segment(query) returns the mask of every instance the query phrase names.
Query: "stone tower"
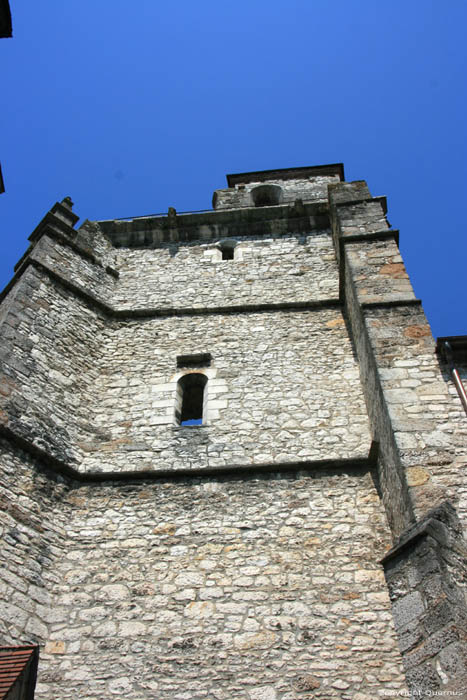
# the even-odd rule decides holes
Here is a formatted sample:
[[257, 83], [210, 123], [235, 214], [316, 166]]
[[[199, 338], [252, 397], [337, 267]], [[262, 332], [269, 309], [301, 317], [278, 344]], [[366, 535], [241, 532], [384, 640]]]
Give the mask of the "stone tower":
[[[31, 244], [2, 296], [0, 308], [1, 361], [0, 396], [2, 565], [0, 622], [4, 645], [40, 645], [36, 699], [295, 700], [302, 698], [366, 700], [408, 692], [461, 691], [466, 675], [465, 545], [461, 525], [467, 509], [462, 467], [466, 460], [466, 416], [450, 379], [451, 359], [438, 357], [420, 302], [415, 298], [398, 250], [398, 232], [387, 223], [385, 197], [372, 197], [364, 181], [345, 183], [342, 164], [228, 175], [228, 189], [215, 191], [212, 211], [116, 220], [86, 222], [78, 229], [70, 198], [54, 205], [30, 236]], [[461, 340], [455, 346], [458, 358], [466, 349]]]

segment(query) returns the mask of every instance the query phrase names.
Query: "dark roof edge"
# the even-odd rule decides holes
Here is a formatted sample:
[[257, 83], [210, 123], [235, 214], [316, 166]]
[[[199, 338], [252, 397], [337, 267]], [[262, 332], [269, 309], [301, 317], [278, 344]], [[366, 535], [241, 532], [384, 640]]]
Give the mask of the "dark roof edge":
[[12, 38], [12, 21], [10, 8], [8, 0], [0, 0], [0, 38]]
[[11, 695], [17, 696], [18, 684], [25, 682], [23, 686], [24, 694], [21, 694], [21, 698], [28, 700], [34, 700], [35, 689], [37, 677], [38, 662], [39, 654], [39, 646], [36, 644], [29, 643], [19, 646], [4, 646], [0, 647], [0, 660], [10, 662], [7, 669], [3, 666], [0, 672], [0, 679], [1, 687], [0, 692], [1, 698], [8, 697]]
[[445, 343], [449, 344], [452, 354], [452, 360], [463, 363], [467, 361], [467, 335], [458, 335], [454, 336], [438, 337], [436, 341], [436, 352], [446, 361]]
[[467, 346], [467, 335], [453, 335], [455, 336], [438, 337], [437, 342], [438, 346], [444, 342], [448, 342], [456, 345]]
[[245, 173], [227, 174], [226, 177], [229, 188], [241, 183], [256, 182], [261, 182], [273, 179], [279, 179], [283, 180], [330, 175], [338, 175], [341, 181], [344, 181], [344, 165], [340, 163], [323, 165], [299, 167], [292, 168], [255, 171]]

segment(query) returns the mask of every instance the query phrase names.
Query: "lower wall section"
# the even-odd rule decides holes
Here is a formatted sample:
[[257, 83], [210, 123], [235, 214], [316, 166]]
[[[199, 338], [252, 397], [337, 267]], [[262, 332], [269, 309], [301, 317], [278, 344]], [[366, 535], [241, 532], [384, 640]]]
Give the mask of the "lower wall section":
[[408, 684], [415, 695], [456, 695], [465, 697], [460, 691], [466, 691], [465, 680], [467, 676], [467, 641], [466, 637], [467, 611], [465, 596], [465, 585], [467, 581], [467, 549], [461, 526], [454, 508], [447, 502], [429, 512], [424, 520], [409, 531], [405, 539], [385, 557], [385, 571], [393, 605], [393, 613], [402, 651]]
[[0, 645], [10, 645], [43, 642], [48, 636], [50, 622], [65, 624], [65, 618], [58, 615], [53, 607], [53, 593], [57, 580], [57, 562], [62, 559], [65, 534], [65, 524], [68, 519], [69, 504], [64, 503], [63, 498], [68, 490], [61, 479], [43, 470], [21, 450], [12, 450], [8, 442], [0, 439]]
[[304, 473], [194, 479], [129, 484], [94, 484], [76, 488], [67, 499], [73, 513], [67, 528], [68, 544], [56, 563], [53, 607], [58, 621], [50, 623], [48, 637], [40, 658], [37, 699], [99, 700], [106, 698], [191, 700], [244, 698], [248, 700], [294, 700], [301, 698], [372, 700], [383, 691], [397, 692], [405, 687], [383, 571], [377, 562], [390, 543], [384, 516], [369, 472]]
[[[147, 318], [111, 322], [105, 325], [100, 338], [101, 354], [93, 393], [95, 403], [90, 416], [95, 430], [80, 444], [85, 456], [79, 467], [83, 473], [164, 472], [215, 470], [243, 465], [254, 466], [323, 460], [367, 459], [371, 440], [359, 373], [341, 310], [336, 307], [305, 310], [284, 310]], [[204, 394], [203, 425], [194, 428], [176, 425], [177, 383], [186, 369], [177, 367], [177, 356], [201, 354], [211, 354], [210, 366], [197, 368], [208, 378]]]

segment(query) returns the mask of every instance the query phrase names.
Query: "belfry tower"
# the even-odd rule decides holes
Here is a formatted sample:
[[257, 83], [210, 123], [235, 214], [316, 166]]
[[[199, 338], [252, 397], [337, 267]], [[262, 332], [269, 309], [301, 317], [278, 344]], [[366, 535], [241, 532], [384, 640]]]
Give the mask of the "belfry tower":
[[466, 338], [442, 339], [438, 354], [420, 303], [415, 297], [398, 250], [398, 232], [387, 223], [385, 197], [372, 197], [365, 182], [345, 182], [342, 164], [228, 175], [228, 188], [214, 192], [213, 211], [140, 217], [129, 220], [85, 221], [79, 229], [70, 198], [54, 205], [30, 236], [31, 243], [3, 294], [0, 309], [1, 362], [0, 395], [2, 565], [0, 619], [4, 646], [40, 645], [36, 699], [293, 700], [304, 698], [367, 700], [402, 693], [464, 692], [466, 672], [465, 542], [461, 531], [467, 508], [465, 481], [467, 418], [450, 375], [455, 363], [460, 387], [466, 370]]

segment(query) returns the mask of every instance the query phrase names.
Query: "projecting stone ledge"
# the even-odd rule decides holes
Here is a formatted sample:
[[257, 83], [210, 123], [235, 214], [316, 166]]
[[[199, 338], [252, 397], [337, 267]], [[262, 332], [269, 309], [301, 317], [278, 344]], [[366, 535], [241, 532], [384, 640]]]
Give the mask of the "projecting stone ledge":
[[403, 534], [396, 545], [385, 556], [382, 560], [393, 606], [393, 613], [408, 681], [412, 690], [436, 691], [447, 690], [443, 680], [455, 673], [457, 678], [467, 677], [467, 645], [465, 635], [467, 612], [463, 588], [467, 579], [467, 547], [455, 509], [448, 501], [429, 511], [424, 519]]

